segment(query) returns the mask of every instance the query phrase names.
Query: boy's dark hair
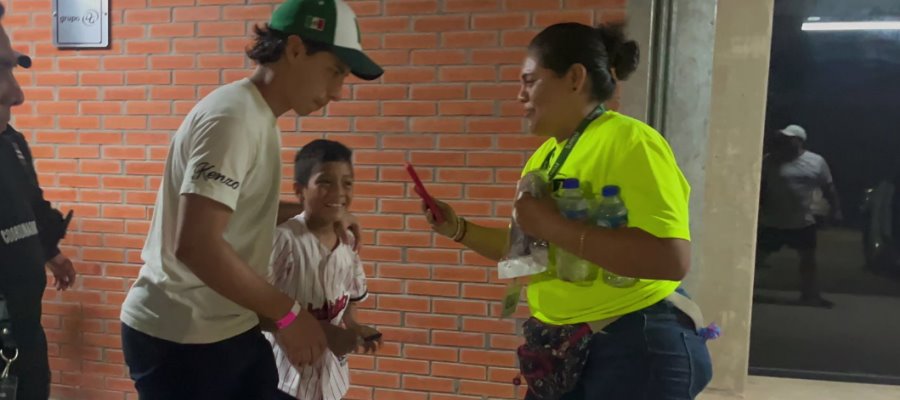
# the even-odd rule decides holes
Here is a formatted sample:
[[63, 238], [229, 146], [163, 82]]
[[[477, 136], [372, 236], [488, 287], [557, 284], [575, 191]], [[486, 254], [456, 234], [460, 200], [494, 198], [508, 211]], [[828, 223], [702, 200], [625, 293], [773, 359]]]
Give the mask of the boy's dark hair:
[[0, 18], [2, 18], [5, 14], [5, 7], [1, 2], [0, 4]]
[[[617, 80], [625, 80], [636, 70], [639, 60], [639, 50], [636, 42], [626, 38], [623, 24], [605, 24], [596, 28], [578, 23], [559, 23], [546, 28], [535, 37], [528, 47], [537, 57], [540, 65], [553, 71], [561, 77], [575, 64], [582, 64], [591, 80], [591, 94], [594, 99], [604, 102], [610, 99], [615, 92]], [[614, 68], [615, 76], [611, 73]]]
[[298, 151], [295, 157], [294, 176], [294, 181], [305, 186], [318, 167], [325, 163], [332, 162], [346, 162], [352, 166], [352, 150], [341, 143], [336, 141], [322, 139], [318, 139], [311, 142]]
[[[252, 46], [247, 49], [246, 54], [252, 60], [261, 65], [277, 62], [284, 53], [287, 39], [290, 35], [271, 28], [268, 23], [263, 26], [258, 25], [254, 27], [254, 42]], [[323, 51], [332, 51], [332, 45], [306, 39], [300, 37], [306, 47], [308, 56]]]

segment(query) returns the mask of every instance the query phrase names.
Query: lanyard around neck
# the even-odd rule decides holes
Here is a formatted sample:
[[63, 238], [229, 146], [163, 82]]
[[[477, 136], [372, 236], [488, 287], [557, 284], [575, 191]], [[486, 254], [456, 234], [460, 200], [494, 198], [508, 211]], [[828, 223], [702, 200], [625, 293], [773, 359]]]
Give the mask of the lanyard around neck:
[[606, 110], [601, 104], [588, 114], [581, 122], [573, 134], [566, 143], [560, 154], [551, 167], [550, 162], [554, 155], [555, 149], [549, 153], [542, 164], [541, 170], [546, 170], [549, 166], [548, 178], [552, 181], [563, 165], [569, 155], [583, 134], [584, 130], [595, 120], [604, 114]]

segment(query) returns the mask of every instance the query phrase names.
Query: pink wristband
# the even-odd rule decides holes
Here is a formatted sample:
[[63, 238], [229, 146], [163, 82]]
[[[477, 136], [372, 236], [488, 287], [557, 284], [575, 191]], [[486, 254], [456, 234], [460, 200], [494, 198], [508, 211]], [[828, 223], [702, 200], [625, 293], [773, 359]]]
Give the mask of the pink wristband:
[[293, 306], [289, 312], [279, 320], [275, 322], [276, 325], [279, 330], [283, 329], [290, 325], [297, 317], [301, 310], [301, 305], [296, 301]]

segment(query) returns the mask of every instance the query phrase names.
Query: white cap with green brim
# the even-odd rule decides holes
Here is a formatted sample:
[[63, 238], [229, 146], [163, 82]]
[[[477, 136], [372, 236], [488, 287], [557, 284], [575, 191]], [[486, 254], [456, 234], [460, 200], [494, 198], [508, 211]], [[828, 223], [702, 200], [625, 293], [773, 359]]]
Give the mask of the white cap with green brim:
[[373, 80], [379, 78], [384, 72], [380, 66], [363, 53], [359, 28], [355, 13], [343, 0], [287, 0], [274, 11], [269, 24], [272, 29], [290, 35], [297, 35], [304, 39], [326, 44], [333, 45], [332, 50], [336, 56], [349, 66], [352, 74], [364, 80]]

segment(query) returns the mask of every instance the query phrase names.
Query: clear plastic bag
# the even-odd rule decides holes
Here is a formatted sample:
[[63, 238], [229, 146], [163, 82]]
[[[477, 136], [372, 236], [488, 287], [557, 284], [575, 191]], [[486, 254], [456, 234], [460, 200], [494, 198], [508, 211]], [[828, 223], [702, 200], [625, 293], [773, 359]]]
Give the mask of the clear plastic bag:
[[[509, 246], [505, 258], [498, 263], [498, 278], [503, 279], [510, 279], [537, 274], [546, 271], [549, 259], [549, 243], [529, 236], [523, 233], [513, 217], [511, 222]], [[551, 196], [551, 190], [545, 171], [533, 171], [524, 175], [517, 185], [517, 198], [523, 194], [527, 193], [537, 198], [541, 198]]]

